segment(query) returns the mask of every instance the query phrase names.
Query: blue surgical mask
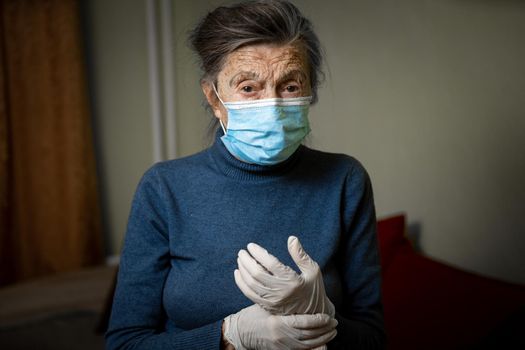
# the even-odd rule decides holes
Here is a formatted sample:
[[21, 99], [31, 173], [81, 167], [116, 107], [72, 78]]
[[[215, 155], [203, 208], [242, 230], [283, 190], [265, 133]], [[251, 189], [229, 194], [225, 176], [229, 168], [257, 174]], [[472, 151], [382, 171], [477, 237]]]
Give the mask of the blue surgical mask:
[[248, 163], [263, 165], [271, 165], [279, 163], [289, 158], [298, 148], [310, 130], [308, 114], [311, 97], [285, 98], [277, 98], [241, 101], [237, 102], [223, 102], [214, 86], [217, 96], [228, 112], [228, 120], [227, 131], [221, 121], [224, 134], [221, 139], [225, 146], [232, 155], [241, 160]]

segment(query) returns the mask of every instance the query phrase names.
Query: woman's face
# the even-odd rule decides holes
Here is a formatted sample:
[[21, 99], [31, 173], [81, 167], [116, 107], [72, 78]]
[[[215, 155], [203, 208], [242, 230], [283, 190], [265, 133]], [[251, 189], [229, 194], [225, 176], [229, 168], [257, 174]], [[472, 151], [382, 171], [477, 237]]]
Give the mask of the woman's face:
[[[311, 92], [308, 62], [306, 51], [301, 43], [279, 46], [267, 44], [252, 45], [243, 47], [233, 52], [227, 56], [223, 69], [219, 72], [217, 80], [217, 91], [224, 102], [272, 98], [284, 98], [310, 96]], [[203, 83], [202, 88], [214, 112], [215, 116], [221, 120], [226, 127], [227, 124], [227, 112], [216, 96], [211, 84]]]

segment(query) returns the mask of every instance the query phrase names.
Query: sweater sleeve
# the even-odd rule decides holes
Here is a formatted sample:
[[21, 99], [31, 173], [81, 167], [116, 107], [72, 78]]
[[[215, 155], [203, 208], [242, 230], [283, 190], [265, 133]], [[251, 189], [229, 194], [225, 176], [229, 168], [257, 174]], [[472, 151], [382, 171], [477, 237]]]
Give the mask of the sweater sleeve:
[[160, 184], [154, 166], [143, 177], [134, 196], [121, 258], [117, 283], [109, 326], [106, 336], [106, 346], [108, 350], [119, 349], [135, 349], [162, 350], [175, 349], [220, 349], [220, 344], [222, 320], [188, 331], [174, 332], [165, 329], [166, 317], [162, 303], [164, 286], [170, 267], [169, 238], [166, 217]]
[[347, 177], [345, 192], [346, 199], [343, 211], [343, 219], [345, 224], [343, 236], [341, 240], [338, 261], [343, 288], [343, 302], [336, 314], [339, 323], [338, 328], [338, 335], [329, 345], [329, 349], [385, 349], [385, 335], [383, 321], [383, 311], [381, 297], [381, 271], [378, 252], [376, 230], [376, 220], [372, 189], [369, 177], [365, 170], [357, 161]]

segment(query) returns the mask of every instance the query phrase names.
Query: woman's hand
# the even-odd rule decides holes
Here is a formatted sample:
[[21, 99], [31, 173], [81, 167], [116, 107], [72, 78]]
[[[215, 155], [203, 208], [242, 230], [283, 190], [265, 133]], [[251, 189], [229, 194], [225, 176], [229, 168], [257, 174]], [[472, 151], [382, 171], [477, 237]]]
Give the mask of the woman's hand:
[[223, 319], [224, 338], [238, 350], [268, 350], [291, 349], [310, 349], [322, 346], [335, 337], [337, 333], [336, 329], [337, 321], [326, 314], [273, 315], [258, 305], [253, 305]]
[[335, 317], [335, 308], [326, 295], [321, 271], [318, 265], [304, 250], [297, 237], [291, 236], [288, 240], [288, 250], [292, 258], [301, 271], [300, 276], [291, 268], [283, 264], [279, 260], [257, 244], [251, 243], [247, 246], [248, 252], [240, 250], [238, 260], [238, 270], [235, 270], [235, 280], [237, 285], [243, 293], [247, 297], [255, 303], [274, 314], [288, 315], [293, 314], [308, 314], [323, 313]]

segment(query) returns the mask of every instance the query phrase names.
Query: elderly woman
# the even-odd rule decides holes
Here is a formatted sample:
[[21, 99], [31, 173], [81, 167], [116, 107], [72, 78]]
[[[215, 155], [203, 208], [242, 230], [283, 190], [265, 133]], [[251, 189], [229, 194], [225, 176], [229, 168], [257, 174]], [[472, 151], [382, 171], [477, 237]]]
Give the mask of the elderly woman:
[[271, 0], [243, 2], [229, 7], [219, 7], [206, 16], [192, 33], [191, 42], [202, 63], [202, 89], [217, 122], [215, 140], [211, 147], [195, 155], [157, 164], [147, 171], [139, 184], [131, 209], [107, 339], [108, 349], [376, 349], [384, 346], [379, 264], [375, 232], [375, 216], [371, 186], [367, 174], [358, 161], [346, 155], [326, 153], [305, 147], [302, 142], [309, 131], [308, 108], [316, 101], [321, 62], [319, 43], [310, 23], [295, 6], [286, 1]]

